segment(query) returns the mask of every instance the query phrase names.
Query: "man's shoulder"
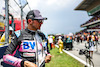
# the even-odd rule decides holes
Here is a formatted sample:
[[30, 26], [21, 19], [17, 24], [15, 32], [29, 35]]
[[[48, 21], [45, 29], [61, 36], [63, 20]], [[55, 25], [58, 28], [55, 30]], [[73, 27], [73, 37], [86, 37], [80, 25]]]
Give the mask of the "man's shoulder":
[[21, 30], [19, 30], [15, 31], [15, 35], [18, 37], [21, 35], [26, 33], [25, 29]]
[[39, 35], [43, 35], [45, 34], [41, 31], [39, 30], [37, 31]]
[[38, 33], [42, 38], [43, 39], [47, 39], [44, 33], [40, 31], [38, 31]]

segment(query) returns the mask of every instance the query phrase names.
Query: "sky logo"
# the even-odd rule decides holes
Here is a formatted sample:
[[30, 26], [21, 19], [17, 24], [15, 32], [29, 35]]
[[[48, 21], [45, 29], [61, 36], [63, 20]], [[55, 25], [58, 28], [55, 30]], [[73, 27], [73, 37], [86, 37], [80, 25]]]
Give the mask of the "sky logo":
[[23, 49], [31, 49], [29, 48], [34, 49], [35, 45], [35, 42], [23, 42]]

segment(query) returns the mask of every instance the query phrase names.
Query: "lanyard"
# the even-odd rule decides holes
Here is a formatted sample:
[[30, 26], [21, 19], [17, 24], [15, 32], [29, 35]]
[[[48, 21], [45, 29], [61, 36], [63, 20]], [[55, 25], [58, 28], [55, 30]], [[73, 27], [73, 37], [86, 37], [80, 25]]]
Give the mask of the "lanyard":
[[34, 37], [34, 38], [36, 42], [36, 65], [39, 67], [40, 63], [39, 65], [39, 59], [40, 61], [39, 57], [38, 52], [39, 54], [38, 47], [39, 47], [38, 42], [42, 47], [42, 55], [43, 57], [43, 52], [44, 48], [43, 50], [42, 39], [38, 36], [37, 31]]
[[38, 46], [36, 37], [33, 36], [36, 42], [36, 65], [39, 67], [39, 62], [38, 59], [39, 61], [38, 56]]

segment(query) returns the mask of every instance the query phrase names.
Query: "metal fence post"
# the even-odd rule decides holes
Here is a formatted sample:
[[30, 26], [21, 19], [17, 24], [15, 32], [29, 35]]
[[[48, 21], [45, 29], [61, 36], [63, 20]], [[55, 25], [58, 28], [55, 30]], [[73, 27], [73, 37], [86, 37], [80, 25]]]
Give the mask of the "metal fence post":
[[21, 32], [23, 29], [23, 9], [21, 5]]
[[8, 4], [9, 0], [5, 0], [5, 42], [8, 43], [9, 43], [9, 13], [8, 15], [9, 11], [9, 5]]

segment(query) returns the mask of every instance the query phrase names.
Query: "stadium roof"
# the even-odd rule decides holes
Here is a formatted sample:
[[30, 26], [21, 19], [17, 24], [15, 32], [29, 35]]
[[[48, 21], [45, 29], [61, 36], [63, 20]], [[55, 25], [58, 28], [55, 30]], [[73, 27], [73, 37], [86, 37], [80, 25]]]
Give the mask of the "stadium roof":
[[86, 10], [87, 7], [94, 1], [96, 0], [84, 0], [74, 9], [77, 10]]

